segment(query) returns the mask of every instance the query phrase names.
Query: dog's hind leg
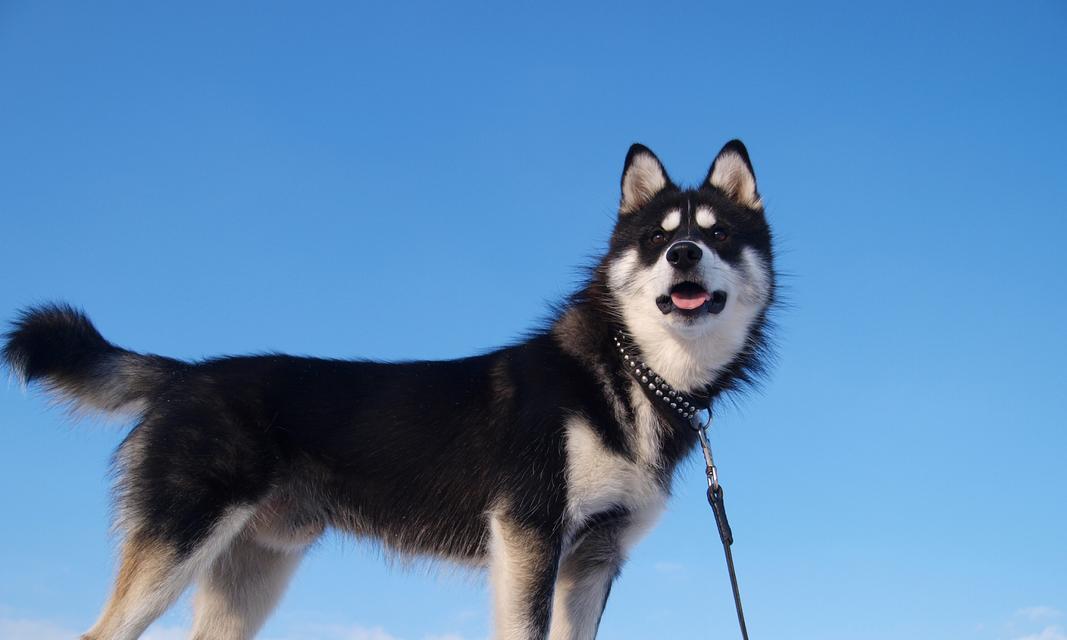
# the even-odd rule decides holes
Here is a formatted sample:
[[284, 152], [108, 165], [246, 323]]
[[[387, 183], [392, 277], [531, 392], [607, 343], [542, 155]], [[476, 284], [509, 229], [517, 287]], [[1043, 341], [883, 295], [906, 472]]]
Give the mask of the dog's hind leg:
[[252, 512], [250, 507], [231, 508], [211, 526], [206, 535], [185, 549], [161, 536], [141, 530], [136, 530], [128, 534], [121, 551], [121, 563], [112, 593], [100, 617], [92, 629], [82, 636], [82, 640], [134, 640], [179, 597], [197, 573], [204, 570], [234, 538], [246, 524]]
[[281, 549], [264, 546], [248, 535], [242, 535], [231, 543], [228, 549], [218, 556], [205, 574], [201, 575], [194, 601], [195, 619], [191, 640], [247, 640], [253, 637], [280, 599], [291, 576], [303, 555], [303, 549]]

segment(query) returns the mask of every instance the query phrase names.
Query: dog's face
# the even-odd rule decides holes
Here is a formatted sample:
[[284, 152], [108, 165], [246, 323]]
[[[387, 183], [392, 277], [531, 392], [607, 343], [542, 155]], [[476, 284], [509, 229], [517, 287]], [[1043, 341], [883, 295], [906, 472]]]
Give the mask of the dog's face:
[[[655, 155], [642, 145], [633, 145], [627, 157], [623, 174], [620, 212], [604, 267], [609, 292], [627, 327], [646, 351], [654, 351], [666, 341], [693, 345], [689, 353], [695, 358], [709, 358], [708, 369], [721, 368], [741, 350], [755, 322], [760, 320], [773, 295], [773, 272], [770, 234], [746, 149], [735, 140], [721, 149], [700, 188], [683, 190], [673, 184]], [[695, 381], [677, 379], [684, 386]], [[710, 353], [700, 354], [702, 344]]]

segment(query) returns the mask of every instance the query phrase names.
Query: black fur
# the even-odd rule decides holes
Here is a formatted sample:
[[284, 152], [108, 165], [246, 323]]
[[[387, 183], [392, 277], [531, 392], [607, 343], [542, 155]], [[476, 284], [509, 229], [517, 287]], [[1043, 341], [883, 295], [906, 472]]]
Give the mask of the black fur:
[[91, 370], [100, 361], [118, 350], [114, 345], [104, 339], [84, 314], [65, 304], [52, 304], [24, 310], [13, 323], [12, 330], [5, 335], [6, 341], [3, 351], [3, 359], [26, 381], [35, 381], [46, 376], [59, 376], [70, 377], [82, 375]]

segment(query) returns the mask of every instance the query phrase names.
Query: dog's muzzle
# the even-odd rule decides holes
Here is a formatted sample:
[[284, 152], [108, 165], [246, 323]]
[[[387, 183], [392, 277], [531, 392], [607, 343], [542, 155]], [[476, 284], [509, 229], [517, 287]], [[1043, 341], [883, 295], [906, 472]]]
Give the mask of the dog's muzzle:
[[659, 296], [656, 300], [657, 306], [664, 315], [677, 311], [683, 315], [694, 316], [705, 312], [713, 315], [722, 312], [729, 296], [725, 290], [716, 290], [710, 293], [701, 285], [691, 282], [682, 282], [672, 287], [668, 295]]

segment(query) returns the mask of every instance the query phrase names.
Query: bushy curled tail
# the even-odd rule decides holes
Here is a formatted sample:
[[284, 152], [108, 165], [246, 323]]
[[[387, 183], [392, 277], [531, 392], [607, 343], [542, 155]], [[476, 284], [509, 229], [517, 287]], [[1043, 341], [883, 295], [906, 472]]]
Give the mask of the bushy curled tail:
[[72, 403], [76, 409], [92, 409], [110, 412], [137, 410], [155, 393], [170, 376], [185, 365], [179, 361], [154, 355], [143, 355], [117, 347], [103, 337], [84, 313], [65, 304], [50, 304], [28, 308], [21, 312], [4, 338], [2, 357], [7, 366], [25, 383], [39, 383], [62, 400]]

